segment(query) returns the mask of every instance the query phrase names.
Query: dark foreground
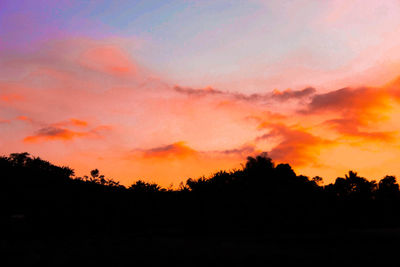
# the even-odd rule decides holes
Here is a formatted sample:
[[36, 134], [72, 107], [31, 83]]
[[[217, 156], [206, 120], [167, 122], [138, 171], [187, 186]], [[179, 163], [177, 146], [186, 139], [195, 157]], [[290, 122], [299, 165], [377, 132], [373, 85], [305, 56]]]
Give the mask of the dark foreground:
[[190, 179], [177, 190], [162, 189], [159, 185], [139, 181], [127, 188], [99, 174], [97, 170], [93, 170], [90, 177], [75, 177], [72, 170], [66, 167], [59, 167], [25, 153], [0, 158], [0, 266], [163, 266], [169, 263], [175, 266], [266, 266], [306, 264], [310, 266], [342, 266], [355, 265], [398, 266], [400, 246], [400, 189], [394, 176], [387, 176], [377, 182], [360, 177], [354, 171], [342, 178], [337, 178], [335, 183], [322, 186], [320, 177], [310, 178], [295, 174], [288, 164], [275, 165], [270, 159], [264, 156], [249, 158], [243, 169], [230, 172], [219, 172], [210, 178]]
[[399, 259], [400, 229], [385, 229], [383, 230], [354, 230], [342, 232], [304, 233], [288, 233], [252, 234], [234, 233], [222, 235], [215, 235], [188, 236], [173, 232], [133, 233], [117, 235], [71, 236], [60, 236], [34, 237], [20, 236], [1, 240], [1, 249], [5, 255], [1, 260], [2, 266], [73, 266], [77, 265], [96, 266], [164, 266], [168, 264], [184, 266], [262, 266], [291, 264], [295, 265], [303, 263], [314, 266], [339, 266], [373, 264], [377, 266], [399, 266]]

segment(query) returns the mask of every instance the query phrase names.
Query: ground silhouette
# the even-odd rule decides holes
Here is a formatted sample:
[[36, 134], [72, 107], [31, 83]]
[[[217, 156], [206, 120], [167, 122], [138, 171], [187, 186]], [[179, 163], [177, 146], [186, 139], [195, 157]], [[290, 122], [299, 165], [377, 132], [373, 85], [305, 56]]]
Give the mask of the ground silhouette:
[[49, 162], [25, 153], [16, 153], [0, 157], [1, 249], [8, 255], [1, 258], [4, 263], [14, 265], [37, 265], [68, 266], [79, 263], [90, 265], [160, 265], [169, 262], [186, 266], [242, 264], [255, 265], [298, 263], [319, 264], [366, 263], [391, 264], [397, 248], [390, 243], [400, 241], [400, 197], [399, 186], [394, 176], [386, 176], [378, 182], [361, 177], [354, 171], [350, 171], [343, 177], [338, 177], [333, 184], [323, 185], [323, 179], [318, 176], [311, 178], [296, 174], [289, 164], [276, 164], [265, 154], [248, 158], [242, 169], [218, 172], [210, 177], [190, 178], [177, 189], [166, 189], [156, 184], [139, 180], [127, 187], [100, 174], [98, 169], [92, 170], [88, 176], [76, 177], [72, 168], [56, 166]]

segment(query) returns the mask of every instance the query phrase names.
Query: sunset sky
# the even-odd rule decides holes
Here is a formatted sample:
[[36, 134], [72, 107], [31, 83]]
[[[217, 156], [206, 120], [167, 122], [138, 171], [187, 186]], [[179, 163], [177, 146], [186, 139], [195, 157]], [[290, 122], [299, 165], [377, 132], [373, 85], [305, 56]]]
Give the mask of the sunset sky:
[[299, 175], [322, 176], [327, 184], [351, 169], [368, 178], [381, 179], [385, 174], [400, 175], [400, 0], [372, 1], [294, 1], [219, 0], [205, 1], [147, 1], [0, 0], [0, 155], [27, 151], [55, 164], [70, 166], [80, 177], [96, 167], [102, 173], [127, 185], [138, 179], [176, 186], [190, 177], [208, 176], [218, 170], [240, 168], [246, 157], [265, 152], [276, 162], [289, 163]]

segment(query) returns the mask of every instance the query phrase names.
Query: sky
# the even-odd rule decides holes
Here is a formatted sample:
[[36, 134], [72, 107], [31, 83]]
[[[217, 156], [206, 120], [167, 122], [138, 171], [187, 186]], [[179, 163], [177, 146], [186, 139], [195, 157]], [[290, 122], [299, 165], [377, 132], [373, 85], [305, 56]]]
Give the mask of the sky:
[[0, 155], [24, 151], [57, 164], [73, 168], [79, 177], [98, 167], [102, 174], [128, 185], [139, 179], [175, 187], [188, 178], [208, 177], [219, 170], [240, 169], [247, 158], [265, 152], [277, 163], [289, 163], [297, 173], [311, 177], [319, 175], [328, 183], [350, 170], [356, 170], [361, 176], [379, 180], [385, 175], [400, 175], [400, 77], [400, 0], [376, 1], [304, 1], [212, 0], [148, 1], [2, 0], [0, 4]]

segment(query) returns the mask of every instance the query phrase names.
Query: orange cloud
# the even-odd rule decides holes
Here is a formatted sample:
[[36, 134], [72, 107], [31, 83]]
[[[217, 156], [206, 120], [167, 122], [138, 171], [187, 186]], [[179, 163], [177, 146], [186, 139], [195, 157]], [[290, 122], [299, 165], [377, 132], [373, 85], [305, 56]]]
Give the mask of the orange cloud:
[[377, 120], [382, 118], [378, 112], [389, 107], [388, 105], [390, 98], [394, 96], [391, 92], [384, 88], [374, 88], [362, 87], [360, 88], [344, 88], [323, 94], [319, 94], [315, 95], [307, 106], [306, 109], [301, 111], [301, 113], [310, 114], [314, 114], [324, 112], [333, 112], [341, 114], [342, 116], [354, 118], [358, 120], [364, 120], [368, 121]]
[[63, 128], [59, 128], [51, 126], [49, 127], [43, 128], [39, 130], [36, 134], [31, 136], [25, 137], [23, 141], [27, 143], [36, 143], [42, 141], [62, 140], [65, 141], [71, 140], [75, 138], [80, 137], [86, 136], [89, 134], [86, 132], [78, 132]]
[[290, 127], [282, 124], [271, 124], [263, 123], [262, 128], [266, 128], [270, 130], [269, 132], [255, 139], [258, 142], [278, 138], [280, 139], [279, 143], [268, 152], [269, 156], [274, 160], [281, 162], [288, 162], [294, 166], [303, 166], [315, 163], [321, 149], [329, 145], [335, 144], [334, 142], [311, 134], [301, 128]]
[[371, 140], [377, 140], [387, 142], [395, 141], [394, 140], [397, 134], [397, 131], [392, 131], [388, 132], [382, 131], [362, 131], [358, 128], [366, 126], [359, 121], [354, 119], [331, 119], [333, 120], [328, 120], [323, 123], [327, 125], [339, 133], [347, 137], [358, 137]]
[[[377, 124], [381, 124], [390, 118], [393, 107], [393, 100], [399, 101], [400, 97], [396, 83], [390, 84], [392, 85], [379, 88], [362, 87], [358, 88], [344, 88], [326, 93], [315, 95], [305, 109], [299, 112], [308, 115], [325, 116], [325, 121], [321, 123], [345, 137], [356, 137], [370, 140], [387, 141], [393, 141], [398, 131], [381, 131], [377, 130]], [[326, 119], [327, 115], [334, 115], [334, 118]]]

